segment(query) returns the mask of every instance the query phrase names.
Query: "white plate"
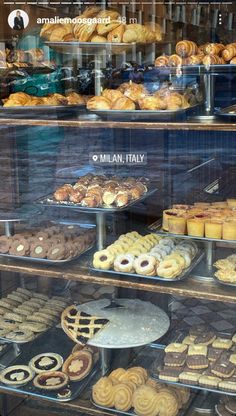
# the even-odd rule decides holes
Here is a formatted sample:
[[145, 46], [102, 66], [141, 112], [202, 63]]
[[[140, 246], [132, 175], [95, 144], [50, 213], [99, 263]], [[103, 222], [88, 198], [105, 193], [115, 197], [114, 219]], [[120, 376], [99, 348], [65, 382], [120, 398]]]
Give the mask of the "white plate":
[[137, 299], [116, 299], [117, 304], [124, 306], [124, 308], [108, 309], [102, 309], [110, 304], [110, 300], [106, 299], [101, 299], [97, 301], [93, 301], [77, 306], [77, 309], [86, 313], [109, 319], [110, 322], [89, 341], [87, 344], [102, 348], [128, 348], [141, 346], [155, 341], [162, 337], [168, 330], [170, 325], [169, 317], [163, 310], [149, 302], [145, 302]]

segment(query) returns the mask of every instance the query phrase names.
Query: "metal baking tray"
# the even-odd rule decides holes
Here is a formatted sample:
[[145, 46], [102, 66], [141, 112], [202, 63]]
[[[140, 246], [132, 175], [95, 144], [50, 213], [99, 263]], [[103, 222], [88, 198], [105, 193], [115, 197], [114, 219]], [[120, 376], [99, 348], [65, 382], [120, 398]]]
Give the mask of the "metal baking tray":
[[13, 116], [17, 118], [30, 118], [30, 119], [39, 117], [54, 118], [54, 117], [61, 118], [75, 116], [82, 112], [86, 110], [86, 105], [61, 105], [55, 106], [45, 105], [40, 105], [38, 106], [24, 106], [6, 107], [0, 106], [0, 115], [5, 117], [8, 116], [10, 117]]
[[44, 43], [50, 47], [61, 53], [66, 54], [73, 54], [77, 53], [79, 49], [83, 49], [83, 53], [84, 52], [91, 55], [95, 55], [104, 52], [104, 51], [109, 54], [119, 54], [136, 48], [137, 44], [135, 43], [122, 43], [100, 42], [81, 42], [77, 41], [65, 42], [52, 42], [48, 41]]
[[162, 365], [164, 361], [163, 359], [165, 354], [163, 349], [156, 349], [156, 358], [150, 370], [151, 374], [150, 374], [153, 379], [165, 384], [169, 384], [181, 387], [186, 387], [190, 388], [194, 390], [203, 390], [209, 392], [220, 394], [226, 394], [232, 396], [236, 396], [236, 392], [225, 391], [223, 390], [205, 387], [197, 385], [196, 386], [191, 384], [181, 383], [180, 381], [176, 382], [172, 382], [167, 380], [160, 380], [157, 373], [156, 369], [161, 365]]
[[[29, 341], [30, 340], [22, 341], [17, 341], [3, 337], [0, 337], [0, 341], [3, 341], [8, 344], [14, 344], [19, 345], [28, 344], [35, 341], [36, 339], [37, 341], [39, 337], [40, 338], [45, 334], [47, 333], [53, 328], [57, 325], [58, 325], [59, 321], [58, 321], [54, 323], [53, 322], [52, 326], [45, 330], [45, 331], [37, 333], [34, 333], [35, 335], [34, 339]], [[10, 329], [9, 332], [11, 332]], [[26, 321], [22, 322], [23, 323]]]
[[111, 120], [120, 119], [124, 120], [126, 119], [130, 121], [134, 120], [137, 121], [150, 120], [163, 121], [167, 120], [177, 119], [186, 115], [191, 115], [191, 113], [199, 108], [201, 104], [197, 104], [186, 109], [172, 110], [101, 110], [88, 110], [92, 113], [102, 118], [111, 119]]
[[166, 283], [173, 282], [177, 282], [186, 279], [191, 272], [200, 262], [203, 258], [205, 254], [204, 252], [200, 251], [196, 254], [196, 255], [192, 261], [190, 266], [183, 271], [178, 277], [167, 279], [169, 278], [164, 278], [157, 276], [147, 276], [134, 273], [123, 273], [119, 271], [97, 269], [90, 265], [90, 269], [91, 271], [100, 272], [113, 275], [118, 275], [132, 277], [137, 279], [140, 278], [146, 280], [161, 281]]
[[[63, 357], [64, 361], [70, 354], [74, 344], [64, 333], [60, 328], [54, 328], [43, 335], [40, 341], [36, 340], [29, 344], [22, 347], [20, 355], [8, 365], [28, 365], [29, 361], [35, 356], [41, 353], [52, 352], [59, 354]], [[77, 382], [70, 382], [69, 387], [72, 392], [71, 396], [68, 398], [57, 398], [57, 391], [46, 391], [38, 389], [33, 384], [33, 380], [26, 385], [21, 387], [14, 387], [5, 385], [0, 382], [0, 390], [7, 392], [16, 392], [40, 399], [44, 399], [56, 402], [67, 402], [73, 400], [78, 397], [92, 379], [98, 370], [99, 365], [99, 361], [98, 361], [88, 376], [84, 380]]]
[[[152, 368], [153, 361], [154, 361], [156, 357], [156, 353], [160, 350], [163, 351], [164, 346], [159, 346], [155, 344], [150, 344], [145, 347], [142, 350], [128, 365], [127, 368], [130, 367], [137, 366], [141, 366], [145, 368], [150, 372], [150, 368]], [[131, 409], [130, 411], [125, 412], [116, 410], [115, 408], [111, 408], [105, 407], [98, 405], [91, 399], [91, 401], [95, 407], [110, 412], [127, 416], [137, 416], [135, 412]], [[178, 414], [178, 416], [182, 416], [187, 415], [187, 412], [191, 404], [195, 397], [195, 393], [192, 393], [189, 400], [184, 407]], [[109, 372], [110, 374], [113, 369], [123, 365], [121, 364], [107, 371], [107, 375]]]
[[171, 237], [183, 239], [200, 240], [198, 241], [208, 242], [210, 241], [215, 242], [232, 243], [236, 244], [236, 240], [230, 240], [211, 238], [201, 237], [186, 235], [178, 234], [174, 234], [167, 231], [164, 231], [162, 228], [162, 219], [160, 219], [148, 226], [148, 230], [159, 235], [167, 237]]
[[69, 263], [76, 260], [80, 259], [81, 256], [91, 249], [94, 245], [91, 245], [83, 251], [78, 255], [74, 257], [68, 259], [58, 260], [43, 259], [31, 257], [29, 256], [20, 256], [8, 254], [4, 254], [0, 253], [0, 257], [2, 257], [14, 260], [26, 261], [32, 263], [38, 263], [48, 265], [52, 265], [57, 266]]
[[50, 207], [54, 207], [71, 208], [83, 211], [83, 212], [96, 213], [111, 213], [120, 212], [128, 209], [132, 206], [144, 200], [148, 197], [154, 194], [157, 190], [158, 189], [150, 189], [140, 198], [132, 201], [125, 206], [120, 208], [118, 207], [109, 207], [105, 206], [93, 208], [89, 207], [85, 207], [80, 204], [67, 201], [65, 202], [54, 201], [52, 194], [42, 197], [37, 200], [36, 201], [37, 204], [41, 204], [44, 206]]

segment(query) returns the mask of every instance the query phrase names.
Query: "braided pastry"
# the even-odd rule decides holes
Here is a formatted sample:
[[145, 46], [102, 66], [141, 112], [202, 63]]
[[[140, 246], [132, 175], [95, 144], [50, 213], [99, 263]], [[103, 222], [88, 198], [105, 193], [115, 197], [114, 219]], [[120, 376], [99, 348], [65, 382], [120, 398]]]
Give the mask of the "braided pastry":
[[226, 47], [222, 44], [218, 43], [210, 43], [206, 45], [205, 46], [203, 50], [206, 55], [220, 55], [221, 53], [225, 48]]
[[95, 403], [99, 405], [109, 407], [113, 407], [114, 405], [114, 390], [112, 382], [108, 377], [101, 377], [93, 387], [92, 390], [92, 396]]
[[184, 57], [188, 57], [192, 55], [194, 55], [198, 53], [198, 48], [196, 43], [191, 41], [185, 40], [178, 42], [176, 46], [176, 52], [179, 56]]
[[158, 57], [157, 57], [154, 64], [156, 65], [154, 66], [165, 67], [163, 66], [168, 66], [169, 64], [169, 56], [163, 55]]
[[133, 397], [133, 405], [135, 412], [138, 416], [158, 416], [159, 414], [159, 407], [157, 399], [157, 393], [154, 388], [151, 387], [146, 385], [142, 385], [134, 392]]
[[127, 411], [132, 407], [132, 403], [133, 389], [126, 383], [119, 383], [113, 387], [114, 393], [114, 406], [117, 410], [122, 411]]
[[229, 61], [233, 59], [236, 55], [236, 43], [232, 43], [227, 45], [226, 46], [224, 50], [223, 49], [222, 55], [223, 59], [228, 62]]

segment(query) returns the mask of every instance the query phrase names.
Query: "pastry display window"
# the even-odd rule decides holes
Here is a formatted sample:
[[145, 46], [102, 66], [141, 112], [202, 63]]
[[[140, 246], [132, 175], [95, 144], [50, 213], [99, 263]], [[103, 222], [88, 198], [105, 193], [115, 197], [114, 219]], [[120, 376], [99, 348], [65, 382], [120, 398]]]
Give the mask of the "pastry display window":
[[223, 415], [236, 414], [235, 301], [236, 273], [236, 231], [235, 146], [236, 8], [234, 2], [225, 1], [181, 2], [54, 2], [2, 2], [0, 9], [0, 245], [0, 415], [121, 415], [158, 416]]

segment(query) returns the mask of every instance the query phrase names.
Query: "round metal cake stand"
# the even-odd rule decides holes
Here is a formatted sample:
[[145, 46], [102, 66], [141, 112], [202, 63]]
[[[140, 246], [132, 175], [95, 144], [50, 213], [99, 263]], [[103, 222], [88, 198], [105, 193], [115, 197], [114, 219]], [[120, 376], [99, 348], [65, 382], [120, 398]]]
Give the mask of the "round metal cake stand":
[[88, 345], [94, 346], [100, 349], [101, 355], [101, 370], [103, 375], [110, 369], [111, 354], [112, 350], [119, 349], [126, 349], [144, 346], [161, 338], [168, 331], [170, 323], [168, 315], [159, 307], [149, 302], [142, 301], [137, 299], [122, 299], [118, 298], [113, 300], [105, 299], [101, 299], [97, 301], [93, 301], [77, 306], [77, 310], [109, 320], [108, 324], [91, 339], [88, 341]]

